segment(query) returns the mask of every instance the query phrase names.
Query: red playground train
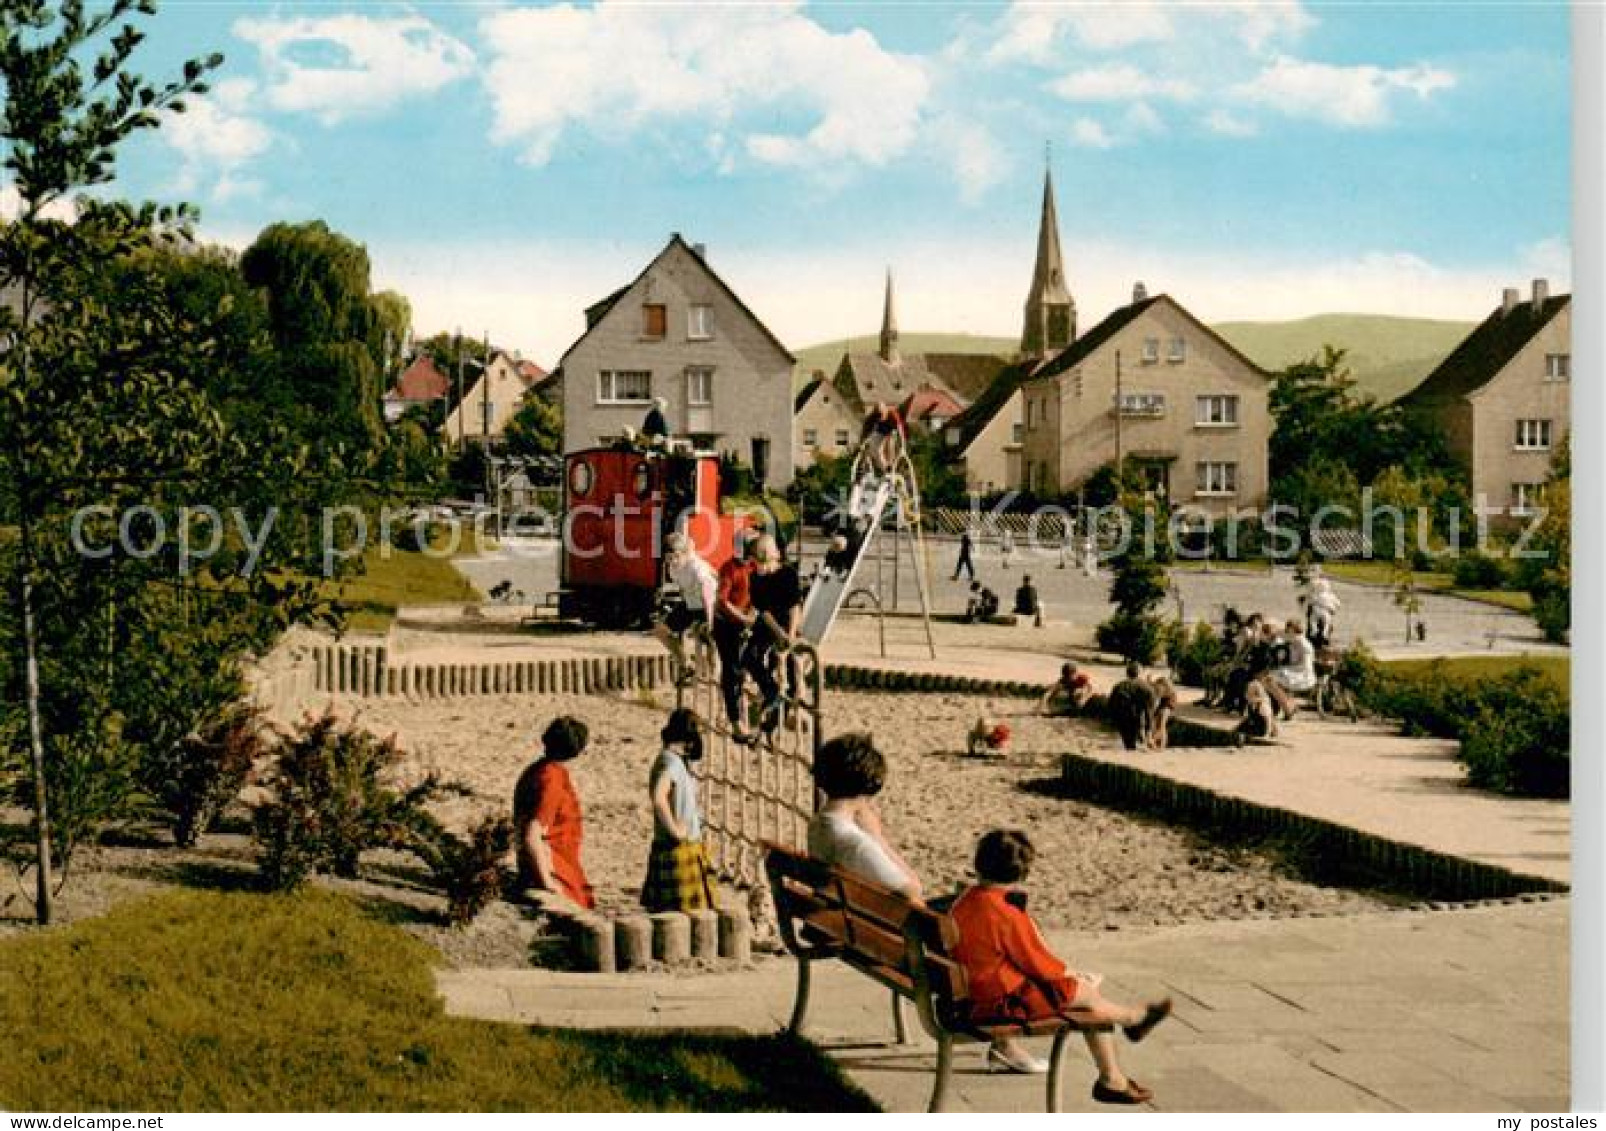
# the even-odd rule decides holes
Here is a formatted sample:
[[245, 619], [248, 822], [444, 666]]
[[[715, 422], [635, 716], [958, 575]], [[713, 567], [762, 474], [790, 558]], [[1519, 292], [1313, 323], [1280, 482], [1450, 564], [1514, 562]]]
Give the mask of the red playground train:
[[621, 446], [579, 450], [565, 457], [565, 499], [559, 601], [559, 615], [604, 627], [631, 627], [645, 624], [651, 618], [662, 579], [666, 536], [680, 528], [691, 538], [701, 556], [717, 569], [733, 555], [737, 530], [747, 525], [745, 518], [720, 513], [720, 463], [714, 454], [679, 451], [661, 451]]

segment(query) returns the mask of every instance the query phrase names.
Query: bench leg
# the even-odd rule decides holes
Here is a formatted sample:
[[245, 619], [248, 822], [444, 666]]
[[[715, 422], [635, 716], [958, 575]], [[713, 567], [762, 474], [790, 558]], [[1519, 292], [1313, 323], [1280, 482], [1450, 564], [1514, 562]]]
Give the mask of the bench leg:
[[786, 1030], [790, 1035], [800, 1036], [808, 1008], [811, 985], [811, 960], [799, 957], [796, 993], [793, 1013]]
[[1065, 1049], [1073, 1030], [1066, 1028], [1056, 1033], [1052, 1045], [1049, 1071], [1046, 1084], [1047, 1089], [1045, 1110], [1050, 1113], [1059, 1113], [1062, 1109], [1062, 1072]]
[[952, 1067], [953, 1051], [953, 1038], [945, 1033], [938, 1036], [936, 1076], [928, 1112], [941, 1112], [946, 1110], [947, 1096]]
[[910, 1043], [904, 1003], [904, 999], [895, 991], [891, 991], [892, 1009], [896, 1045], [906, 1045]]

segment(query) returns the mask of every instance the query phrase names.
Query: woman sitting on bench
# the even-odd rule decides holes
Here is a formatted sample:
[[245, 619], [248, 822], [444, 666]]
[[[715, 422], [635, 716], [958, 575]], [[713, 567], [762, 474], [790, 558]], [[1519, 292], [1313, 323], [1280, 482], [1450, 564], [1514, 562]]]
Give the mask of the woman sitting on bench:
[[814, 783], [828, 799], [809, 824], [807, 839], [809, 855], [917, 901], [922, 897], [921, 884], [913, 869], [887, 841], [874, 800], [886, 781], [886, 762], [868, 734], [850, 733], [830, 740], [821, 747], [813, 766]]
[[[1140, 1008], [1111, 1002], [1098, 991], [1102, 975], [1070, 971], [1047, 947], [1025, 908], [1025, 894], [1015, 887], [1027, 877], [1036, 852], [1024, 832], [994, 829], [979, 840], [974, 861], [979, 883], [961, 895], [950, 912], [960, 935], [954, 954], [965, 970], [971, 998], [971, 1021], [983, 1025], [1017, 1021], [1028, 1022], [1072, 1015], [1080, 1022], [1121, 1025], [1128, 1039], [1137, 1043], [1172, 1012], [1169, 997]], [[1131, 1105], [1149, 1101], [1153, 1093], [1124, 1074], [1117, 1059], [1113, 1035], [1107, 1030], [1084, 1030], [1084, 1036], [1100, 1073], [1091, 1093], [1096, 1102]], [[987, 1067], [1025, 1073], [1045, 1073], [1048, 1067], [1011, 1039], [1000, 1039], [988, 1048]]]

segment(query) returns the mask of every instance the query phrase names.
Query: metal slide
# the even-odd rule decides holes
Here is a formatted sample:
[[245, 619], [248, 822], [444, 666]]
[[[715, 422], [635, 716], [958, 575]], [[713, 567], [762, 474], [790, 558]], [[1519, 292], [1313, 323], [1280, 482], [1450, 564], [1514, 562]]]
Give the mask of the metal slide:
[[806, 597], [799, 636], [818, 649], [831, 627], [850, 588], [853, 577], [880, 527], [886, 506], [896, 497], [893, 476], [869, 472], [853, 485], [843, 531], [850, 540], [845, 561], [822, 566]]

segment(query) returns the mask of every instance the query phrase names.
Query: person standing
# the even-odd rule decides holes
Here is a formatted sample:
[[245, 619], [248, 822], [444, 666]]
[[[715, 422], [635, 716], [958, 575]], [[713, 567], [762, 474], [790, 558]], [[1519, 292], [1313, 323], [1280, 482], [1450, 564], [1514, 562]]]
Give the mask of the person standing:
[[647, 446], [659, 446], [669, 435], [669, 428], [664, 410], [668, 406], [664, 397], [656, 397], [644, 420], [639, 434]]
[[744, 656], [757, 618], [751, 599], [752, 562], [743, 557], [734, 556], [719, 568], [714, 623], [714, 641], [720, 660], [720, 682], [723, 701], [733, 738], [740, 742], [748, 741], [742, 709], [742, 695], [744, 680]]
[[953, 580], [959, 580], [961, 573], [965, 573], [971, 580], [975, 581], [975, 570], [973, 560], [974, 543], [970, 532], [967, 528], [961, 535], [958, 557], [953, 575]]
[[702, 758], [703, 740], [696, 714], [681, 707], [672, 712], [661, 734], [662, 748], [649, 773], [648, 788], [655, 826], [640, 903], [650, 912], [708, 910], [716, 904], [712, 871], [702, 837], [702, 818], [698, 803], [697, 785], [687, 765]]
[[753, 572], [750, 584], [751, 602], [757, 618], [745, 661], [764, 695], [760, 730], [769, 734], [778, 726], [782, 712], [782, 694], [773, 672], [777, 657], [783, 657], [787, 667], [787, 687], [790, 694], [796, 695], [797, 672], [789, 654], [800, 627], [802, 607], [801, 582], [795, 567], [785, 562], [774, 537], [765, 533], [752, 544]]
[[1118, 731], [1125, 749], [1135, 750], [1148, 745], [1158, 695], [1152, 684], [1142, 678], [1142, 667], [1134, 661], [1126, 665], [1126, 677], [1111, 690], [1108, 702], [1109, 714]]
[[1015, 546], [1013, 534], [1006, 528], [1000, 536], [999, 546], [1002, 566], [1007, 571]]
[[712, 634], [718, 591], [718, 575], [711, 565], [698, 554], [687, 534], [676, 531], [666, 538], [666, 576], [675, 588], [678, 600], [654, 626], [654, 634], [670, 652], [675, 662], [677, 681], [686, 676], [689, 666], [685, 652], [685, 636], [699, 625], [706, 626]]
[[542, 735], [543, 756], [527, 766], [520, 776], [513, 792], [513, 818], [520, 885], [565, 896], [583, 909], [595, 907], [595, 895], [580, 861], [583, 823], [580, 802], [565, 764], [585, 752], [589, 733], [584, 723], [567, 715], [554, 720]]

